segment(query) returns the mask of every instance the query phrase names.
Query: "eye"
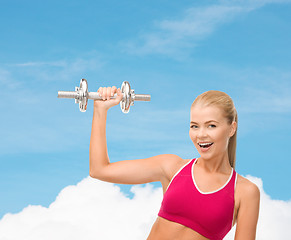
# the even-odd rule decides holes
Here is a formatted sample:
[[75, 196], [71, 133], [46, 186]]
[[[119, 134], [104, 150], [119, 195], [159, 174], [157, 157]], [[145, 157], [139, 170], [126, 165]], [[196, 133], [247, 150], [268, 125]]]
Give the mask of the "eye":
[[217, 126], [213, 124], [212, 124], [208, 126], [211, 128], [215, 128]]
[[190, 128], [198, 129], [197, 128], [199, 127], [196, 125], [191, 125]]

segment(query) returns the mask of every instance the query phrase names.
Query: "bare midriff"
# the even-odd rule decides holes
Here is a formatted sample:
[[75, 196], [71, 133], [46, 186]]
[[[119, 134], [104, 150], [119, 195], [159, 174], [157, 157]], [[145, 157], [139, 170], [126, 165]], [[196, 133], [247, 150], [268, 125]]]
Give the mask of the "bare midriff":
[[147, 240], [208, 240], [208, 239], [195, 231], [178, 223], [173, 222], [160, 217], [158, 217], [154, 224], [148, 237]]

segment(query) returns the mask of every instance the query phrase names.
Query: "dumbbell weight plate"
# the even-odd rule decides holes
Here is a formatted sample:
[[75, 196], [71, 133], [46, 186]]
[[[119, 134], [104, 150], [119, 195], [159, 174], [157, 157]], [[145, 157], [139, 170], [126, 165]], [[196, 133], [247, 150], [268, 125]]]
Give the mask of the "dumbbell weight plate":
[[123, 98], [120, 103], [120, 106], [123, 113], [128, 113], [129, 111], [130, 106], [132, 101], [131, 90], [131, 88], [129, 82], [125, 81], [122, 83], [121, 90], [122, 94], [123, 92]]
[[81, 79], [80, 84], [80, 86], [77, 91], [77, 86], [76, 88], [77, 96], [75, 102], [78, 103], [79, 103], [79, 108], [81, 112], [86, 112], [88, 99], [87, 97], [88, 95], [88, 84], [86, 79]]

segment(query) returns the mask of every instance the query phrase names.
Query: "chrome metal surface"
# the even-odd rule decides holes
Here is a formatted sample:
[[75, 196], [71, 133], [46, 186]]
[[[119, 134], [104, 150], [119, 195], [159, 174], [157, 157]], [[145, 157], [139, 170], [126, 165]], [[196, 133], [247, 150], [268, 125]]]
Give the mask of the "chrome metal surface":
[[[85, 112], [87, 108], [87, 105], [88, 99], [97, 100], [103, 100], [99, 95], [97, 92], [88, 92], [88, 84], [86, 79], [81, 79], [80, 83], [80, 87], [75, 87], [75, 92], [71, 91], [58, 91], [58, 98], [73, 98], [75, 99], [75, 103], [79, 103], [79, 108], [81, 112]], [[146, 94], [135, 94], [134, 89], [131, 89], [129, 82], [125, 81], [124, 81], [121, 86], [121, 91], [123, 95], [123, 97], [120, 103], [120, 105], [122, 112], [127, 113], [129, 112], [130, 106], [134, 106], [134, 101], [149, 101], [151, 100], [151, 96]], [[113, 97], [110, 97], [110, 99], [115, 99], [117, 95], [116, 93]]]

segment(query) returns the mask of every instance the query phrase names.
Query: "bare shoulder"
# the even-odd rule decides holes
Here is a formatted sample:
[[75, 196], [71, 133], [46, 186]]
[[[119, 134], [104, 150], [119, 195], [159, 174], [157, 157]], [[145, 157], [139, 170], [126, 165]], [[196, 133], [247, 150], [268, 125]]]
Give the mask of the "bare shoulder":
[[163, 173], [163, 178], [161, 178], [161, 182], [163, 187], [163, 191], [165, 192], [167, 188], [168, 185], [173, 177], [180, 168], [191, 160], [192, 159], [184, 159], [177, 155], [173, 154], [162, 154], [164, 155], [160, 155], [159, 159], [160, 161], [160, 165], [162, 169]]
[[237, 185], [236, 187], [238, 191], [239, 197], [241, 201], [252, 201], [259, 200], [260, 196], [260, 191], [257, 185], [252, 182], [246, 178], [238, 174], [237, 181]]
[[239, 175], [238, 174], [236, 190], [238, 194], [239, 198], [239, 204], [237, 218], [237, 224], [235, 236], [235, 239], [256, 239], [256, 228], [259, 214], [260, 202], [260, 193], [259, 189], [256, 184], [255, 184], [246, 178]]
[[177, 155], [173, 154], [163, 154], [162, 156], [161, 154], [162, 160], [161, 165], [163, 169], [164, 173], [168, 180], [170, 180], [177, 171], [191, 159], [184, 159]]

